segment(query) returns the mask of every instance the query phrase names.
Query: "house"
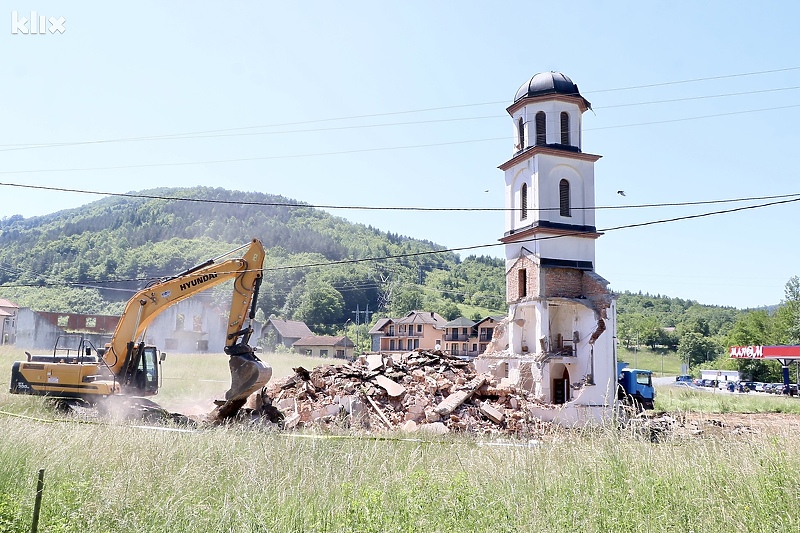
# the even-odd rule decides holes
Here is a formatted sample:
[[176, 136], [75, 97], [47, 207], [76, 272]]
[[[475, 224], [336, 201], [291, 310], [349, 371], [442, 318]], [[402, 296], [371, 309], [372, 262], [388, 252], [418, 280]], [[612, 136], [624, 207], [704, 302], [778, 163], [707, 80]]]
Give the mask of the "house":
[[514, 151], [509, 159], [500, 165], [505, 181], [505, 230], [501, 241], [505, 247], [508, 314], [497, 326], [486, 352], [475, 360], [476, 370], [509, 379], [519, 387], [529, 390], [542, 404], [534, 412], [540, 418], [567, 426], [595, 425], [612, 419], [616, 397], [616, 300], [606, 280], [595, 272], [595, 242], [601, 235], [595, 227], [595, 189], [594, 164], [601, 156], [583, 152], [581, 117], [591, 106], [569, 77], [559, 72], [543, 72], [535, 75], [521, 86], [507, 110], [514, 126]]
[[0, 298], [0, 344], [14, 344], [16, 336], [17, 319], [19, 308], [16, 304], [8, 300]]
[[315, 357], [335, 357], [339, 358], [352, 359], [355, 345], [347, 336], [325, 336], [311, 335], [300, 339], [293, 343], [292, 348], [298, 353]]
[[[472, 351], [479, 355], [483, 354], [486, 350], [490, 342], [492, 341], [495, 329], [498, 325], [505, 317], [501, 316], [489, 316], [477, 322], [473, 328], [473, 336], [470, 340], [473, 348]], [[474, 346], [477, 340], [477, 350]]]
[[287, 348], [291, 348], [295, 342], [303, 338], [313, 336], [313, 333], [303, 321], [296, 321], [284, 320], [275, 318], [268, 319], [261, 332], [261, 344], [271, 349], [280, 344]]
[[406, 316], [399, 318], [387, 318], [379, 319], [369, 332], [372, 339], [372, 350], [376, 352], [404, 352], [417, 349], [438, 350], [444, 345], [446, 320], [435, 312], [421, 311], [411, 311]]
[[412, 311], [403, 318], [380, 318], [369, 332], [372, 340], [371, 345], [372, 352], [403, 352], [417, 349], [440, 350], [459, 357], [475, 357], [483, 353], [492, 339], [495, 327], [504, 317], [493, 316], [487, 317], [477, 322], [461, 317], [448, 322], [437, 314], [427, 311]]
[[475, 345], [475, 350], [471, 352], [469, 340], [474, 337], [473, 334], [474, 322], [463, 317], [460, 317], [445, 324], [445, 335], [444, 350], [450, 354], [456, 356], [468, 356], [470, 355], [477, 356], [477, 345]]

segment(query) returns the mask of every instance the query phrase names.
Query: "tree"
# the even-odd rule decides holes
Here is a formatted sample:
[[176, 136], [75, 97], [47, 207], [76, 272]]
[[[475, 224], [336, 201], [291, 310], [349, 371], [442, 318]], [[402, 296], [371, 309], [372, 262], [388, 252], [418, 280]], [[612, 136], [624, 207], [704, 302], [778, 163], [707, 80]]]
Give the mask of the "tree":
[[800, 278], [794, 276], [785, 284], [785, 298], [781, 306], [776, 313], [776, 327], [778, 340], [783, 344], [795, 345], [800, 343]]
[[718, 346], [710, 339], [704, 336], [699, 333], [690, 331], [682, 335], [678, 347], [678, 354], [683, 362], [684, 361], [690, 366], [694, 366], [715, 358], [718, 352]]
[[337, 323], [341, 323], [344, 304], [344, 300], [340, 292], [329, 283], [317, 281], [312, 281], [306, 285], [306, 289], [300, 300], [300, 303], [293, 316], [294, 319], [304, 321], [311, 328], [324, 333], [331, 333], [336, 330]]

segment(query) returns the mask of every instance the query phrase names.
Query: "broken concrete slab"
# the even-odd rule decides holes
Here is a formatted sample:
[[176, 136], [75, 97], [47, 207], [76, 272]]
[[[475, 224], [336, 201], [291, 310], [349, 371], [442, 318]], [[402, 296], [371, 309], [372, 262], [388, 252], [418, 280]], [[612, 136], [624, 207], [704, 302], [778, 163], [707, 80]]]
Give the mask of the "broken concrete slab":
[[406, 388], [402, 385], [383, 375], [378, 375], [375, 379], [376, 383], [385, 390], [389, 396], [394, 398], [402, 396], [406, 392]]
[[368, 370], [373, 371], [380, 369], [384, 366], [384, 362], [382, 354], [378, 353], [373, 353], [366, 356]]
[[480, 412], [492, 421], [499, 424], [503, 422], [504, 418], [504, 414], [499, 410], [489, 404], [489, 403], [485, 401], [480, 404]]
[[487, 376], [482, 374], [475, 378], [468, 383], [464, 385], [462, 390], [458, 390], [448, 396], [435, 408], [435, 412], [442, 416], [450, 414], [458, 407], [474, 394], [475, 391], [487, 381]]

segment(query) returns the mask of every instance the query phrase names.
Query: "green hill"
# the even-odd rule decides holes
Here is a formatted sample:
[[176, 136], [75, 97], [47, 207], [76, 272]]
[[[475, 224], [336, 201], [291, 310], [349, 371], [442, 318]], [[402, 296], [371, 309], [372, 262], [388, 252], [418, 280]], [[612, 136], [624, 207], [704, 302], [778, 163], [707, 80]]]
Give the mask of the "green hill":
[[[267, 251], [259, 308], [266, 314], [306, 320], [316, 332], [334, 331], [354, 316], [355, 308], [398, 314], [414, 308], [430, 309], [448, 317], [460, 316], [465, 309], [476, 315], [501, 314], [505, 305], [503, 261], [495, 258], [470, 256], [464, 260], [432, 242], [414, 239], [345, 220], [288, 198], [263, 193], [232, 191], [219, 188], [196, 187], [155, 189], [101, 199], [78, 208], [26, 219], [18, 215], [0, 220], [0, 296], [41, 311], [119, 314], [129, 295], [149, 280], [176, 273], [259, 237]], [[314, 309], [318, 295], [331, 296], [329, 309]]]

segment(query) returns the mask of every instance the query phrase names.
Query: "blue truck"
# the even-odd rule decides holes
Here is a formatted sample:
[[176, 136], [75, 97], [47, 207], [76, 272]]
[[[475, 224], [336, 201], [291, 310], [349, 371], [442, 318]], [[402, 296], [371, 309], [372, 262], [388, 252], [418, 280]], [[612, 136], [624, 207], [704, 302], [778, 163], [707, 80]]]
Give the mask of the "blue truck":
[[618, 388], [618, 400], [623, 403], [639, 410], [645, 409], [649, 410], [654, 408], [654, 402], [656, 394], [652, 381], [652, 372], [648, 370], [636, 369], [630, 368], [628, 363], [624, 362], [617, 362]]

